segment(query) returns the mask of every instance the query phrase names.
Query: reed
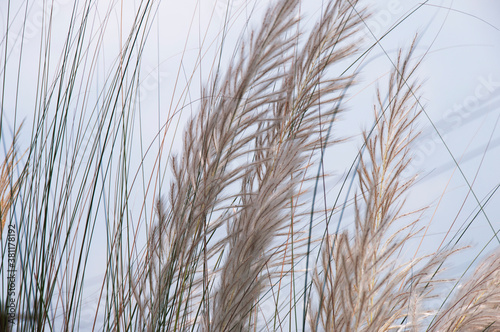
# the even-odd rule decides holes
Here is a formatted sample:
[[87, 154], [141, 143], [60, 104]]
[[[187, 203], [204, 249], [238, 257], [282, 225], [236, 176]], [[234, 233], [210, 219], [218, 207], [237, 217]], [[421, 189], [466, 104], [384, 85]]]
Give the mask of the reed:
[[[153, 142], [144, 142], [141, 80], [144, 74], [143, 57], [160, 3], [140, 0], [130, 25], [120, 24], [120, 29], [129, 29], [106, 73], [99, 66], [110, 45], [106, 45], [107, 27], [113, 17], [113, 4], [103, 10], [90, 1], [73, 3], [67, 33], [57, 56], [53, 54], [53, 15], [58, 7], [44, 2], [47, 20], [42, 21], [30, 136], [22, 127], [28, 150], [19, 158], [14, 145], [7, 151], [0, 178], [2, 253], [1, 279], [9, 276], [10, 240], [5, 233], [5, 225], [15, 225], [15, 287], [3, 283], [0, 329], [23, 331], [248, 331], [252, 330], [331, 331], [499, 331], [500, 252], [491, 253], [470, 277], [468, 269], [454, 280], [444, 269], [460, 248], [446, 245], [430, 254], [420, 254], [414, 240], [425, 236], [426, 207], [411, 210], [405, 202], [417, 179], [410, 166], [422, 122], [426, 119], [418, 76], [421, 59], [415, 53], [419, 39], [397, 53], [390, 75], [378, 79], [372, 129], [363, 131], [355, 175], [358, 182], [351, 205], [338, 206], [337, 202], [347, 189], [342, 186], [332, 207], [326, 207], [328, 175], [323, 172], [327, 155], [345, 141], [336, 131], [343, 123], [340, 116], [349, 112], [355, 86], [363, 73], [359, 64], [368, 52], [359, 39], [371, 12], [358, 0], [335, 0], [325, 3], [314, 24], [307, 25], [298, 0], [273, 0], [258, 25], [244, 31], [226, 68], [223, 59], [226, 29], [218, 43], [216, 55], [196, 102], [188, 102], [195, 75], [206, 63], [201, 52], [184, 90], [173, 92], [165, 121], [159, 124]], [[19, 22], [23, 34], [27, 27], [9, 4], [3, 42], [2, 128], [0, 138], [5, 141], [4, 101], [9, 99], [5, 80], [15, 78], [18, 94], [24, 62], [23, 42], [17, 43], [11, 31]], [[187, 120], [178, 153], [170, 153], [167, 136], [175, 131], [176, 113], [193, 106], [192, 116]], [[331, 217], [352, 210], [349, 227], [332, 229]], [[323, 183], [324, 209], [316, 203]], [[15, 302], [15, 316], [9, 316], [11, 299]], [[13, 124], [18, 122], [16, 105]]]

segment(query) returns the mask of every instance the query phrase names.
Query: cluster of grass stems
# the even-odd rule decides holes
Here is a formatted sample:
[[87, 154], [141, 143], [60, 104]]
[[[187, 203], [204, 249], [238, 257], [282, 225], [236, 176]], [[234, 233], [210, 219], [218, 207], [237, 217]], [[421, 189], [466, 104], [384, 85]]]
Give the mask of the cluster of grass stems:
[[[490, 255], [469, 279], [449, 280], [441, 276], [448, 259], [460, 249], [451, 244], [430, 255], [411, 254], [410, 240], [422, 235], [421, 219], [425, 210], [408, 211], [404, 201], [416, 178], [407, 174], [423, 108], [416, 76], [420, 60], [414, 54], [416, 40], [393, 59], [393, 70], [378, 86], [373, 116], [374, 126], [363, 134], [364, 143], [353, 166], [358, 185], [350, 205], [337, 201], [329, 208], [317, 209], [318, 183], [324, 182], [323, 164], [330, 147], [343, 142], [335, 133], [341, 112], [349, 112], [346, 100], [358, 77], [358, 63], [368, 51], [360, 49], [357, 37], [370, 13], [356, 0], [328, 0], [314, 27], [307, 29], [300, 15], [298, 0], [274, 0], [258, 26], [245, 34], [227, 68], [219, 67], [216, 59], [183, 135], [182, 147], [176, 156], [163, 156], [167, 131], [175, 131], [171, 115], [183, 108], [173, 103], [155, 140], [161, 143], [150, 169], [142, 161], [157, 148], [142, 141], [136, 122], [141, 121], [140, 86], [142, 53], [159, 3], [141, 0], [128, 36], [98, 91], [94, 93], [109, 12], [98, 25], [93, 21], [96, 10], [92, 1], [75, 2], [61, 55], [51, 51], [52, 21], [43, 22], [32, 116], [22, 128], [13, 111], [6, 108], [10, 87], [21, 90], [19, 79], [25, 54], [8, 29], [24, 15], [9, 9], [2, 42], [2, 116], [14, 121], [2, 123], [0, 136], [4, 146], [9, 130], [17, 132], [2, 164], [0, 182], [2, 249], [1, 330], [34, 331], [248, 331], [252, 330], [335, 331], [500, 331], [500, 253]], [[6, 225], [16, 225], [15, 325], [9, 323]], [[103, 258], [96, 292], [89, 294], [89, 280], [95, 272], [97, 257]], [[345, 229], [332, 221], [349, 208], [354, 212]], [[166, 174], [170, 187], [163, 184], [162, 168], [167, 162], [171, 168]], [[9, 57], [17, 44], [18, 60]], [[14, 71], [17, 80], [5, 81]], [[186, 100], [187, 88], [178, 100]], [[25, 148], [20, 137], [30, 140]], [[137, 157], [137, 141], [142, 152]]]

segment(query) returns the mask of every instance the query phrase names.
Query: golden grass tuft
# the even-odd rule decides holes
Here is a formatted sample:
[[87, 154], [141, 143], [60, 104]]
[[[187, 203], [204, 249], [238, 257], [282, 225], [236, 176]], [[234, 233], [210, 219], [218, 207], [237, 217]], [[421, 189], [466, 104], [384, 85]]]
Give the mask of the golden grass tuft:
[[0, 175], [0, 222], [1, 220], [0, 229], [0, 234], [3, 234], [9, 211], [17, 196], [21, 183], [21, 178], [15, 179], [14, 167], [16, 166], [16, 152], [14, 143], [15, 143], [19, 130], [18, 130], [1, 166]]

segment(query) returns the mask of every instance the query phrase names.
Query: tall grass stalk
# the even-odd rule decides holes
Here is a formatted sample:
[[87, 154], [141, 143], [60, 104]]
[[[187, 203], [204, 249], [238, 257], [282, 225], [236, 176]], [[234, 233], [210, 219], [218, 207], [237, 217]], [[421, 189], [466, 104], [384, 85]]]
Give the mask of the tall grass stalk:
[[[425, 235], [426, 208], [410, 209], [405, 202], [417, 179], [410, 166], [420, 127], [425, 118], [418, 74], [422, 58], [416, 55], [418, 37], [395, 57], [391, 73], [378, 79], [373, 127], [362, 134], [363, 144], [355, 161], [356, 193], [352, 198], [343, 184], [330, 207], [329, 176], [324, 169], [328, 154], [345, 140], [336, 132], [342, 124], [340, 116], [354, 111], [349, 107], [367, 55], [381, 40], [365, 50], [360, 38], [371, 12], [358, 0], [333, 0], [324, 3], [313, 24], [303, 16], [301, 0], [273, 0], [256, 26], [250, 19], [227, 62], [227, 36], [234, 22], [228, 15], [216, 40], [200, 39], [200, 51], [191, 72], [181, 63], [167, 110], [158, 98], [158, 132], [151, 136], [140, 84], [148, 74], [143, 64], [161, 2], [137, 1], [130, 21], [124, 20], [125, 4], [120, 4], [118, 23], [120, 39], [111, 46], [109, 34], [118, 2], [75, 1], [68, 5], [64, 38], [58, 45], [55, 30], [60, 29], [56, 3], [44, 2], [37, 39], [38, 51], [29, 102], [23, 99], [23, 80], [31, 37], [27, 20], [31, 3], [7, 4], [2, 45], [1, 141], [6, 139], [7, 127], [18, 128], [21, 105], [32, 107], [28, 118], [6, 154], [0, 178], [2, 252], [2, 281], [0, 329], [23, 331], [248, 331], [253, 330], [332, 331], [500, 331], [500, 257], [498, 251], [490, 255], [470, 278], [468, 269], [454, 282], [445, 269], [458, 249], [456, 245], [444, 246], [429, 254], [420, 254], [414, 240]], [[6, 283], [12, 238], [5, 236], [5, 225], [15, 226], [15, 288]], [[190, 108], [193, 115], [186, 121], [180, 149], [168, 145], [170, 135], [175, 135], [182, 111]], [[217, 45], [208, 69], [204, 45]], [[191, 101], [198, 74], [200, 79], [199, 97]], [[470, 183], [466, 182], [483, 214], [487, 216]], [[333, 230], [332, 216], [340, 215], [337, 228]], [[350, 224], [340, 228], [341, 218], [350, 219]], [[339, 197], [346, 196], [346, 205], [338, 206]], [[109, 50], [116, 50], [109, 64]], [[182, 74], [187, 86], [180, 88]]]

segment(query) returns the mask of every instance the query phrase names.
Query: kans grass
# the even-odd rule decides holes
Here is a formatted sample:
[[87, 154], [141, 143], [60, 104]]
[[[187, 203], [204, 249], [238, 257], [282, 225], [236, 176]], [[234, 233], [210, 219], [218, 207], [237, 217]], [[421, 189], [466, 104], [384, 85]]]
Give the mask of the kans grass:
[[[105, 15], [96, 20], [97, 6], [90, 1], [72, 3], [69, 28], [60, 54], [52, 49], [54, 17], [43, 15], [35, 73], [36, 95], [32, 95], [33, 115], [20, 125], [16, 107], [5, 106], [24, 89], [20, 77], [29, 55], [11, 31], [18, 23], [24, 35], [29, 3], [8, 6], [2, 42], [2, 123], [0, 137], [8, 152], [2, 165], [0, 181], [2, 249], [1, 331], [248, 331], [252, 330], [327, 331], [500, 331], [500, 253], [495, 251], [461, 275], [451, 276], [444, 270], [464, 249], [455, 241], [429, 254], [420, 254], [413, 240], [425, 238], [426, 208], [410, 209], [405, 203], [417, 176], [409, 165], [422, 122], [426, 121], [418, 67], [425, 58], [416, 55], [418, 36], [391, 58], [393, 69], [374, 87], [373, 126], [364, 132], [360, 151], [335, 198], [320, 209], [317, 202], [328, 197], [317, 188], [325, 184], [324, 161], [333, 146], [344, 144], [336, 129], [343, 125], [341, 115], [348, 112], [350, 94], [363, 70], [359, 64], [376, 45], [364, 50], [358, 40], [371, 11], [357, 0], [326, 1], [312, 26], [305, 23], [297, 0], [271, 2], [260, 22], [245, 28], [228, 62], [224, 42], [230, 19], [215, 44], [217, 52], [206, 69], [200, 55], [185, 88], [160, 111], [165, 113], [152, 143], [143, 141], [141, 102], [142, 57], [159, 3], [150, 0], [136, 4], [133, 22], [105, 76], [100, 71], [100, 57], [106, 48], [104, 35], [114, 6], [105, 7]], [[168, 135], [176, 132], [176, 114], [189, 107], [193, 116], [185, 123], [180, 151], [173, 154]], [[201, 69], [209, 73], [197, 97], [190, 95], [192, 77]], [[47, 14], [54, 10], [54, 4], [44, 3]], [[14, 284], [7, 282], [14, 268]]]

